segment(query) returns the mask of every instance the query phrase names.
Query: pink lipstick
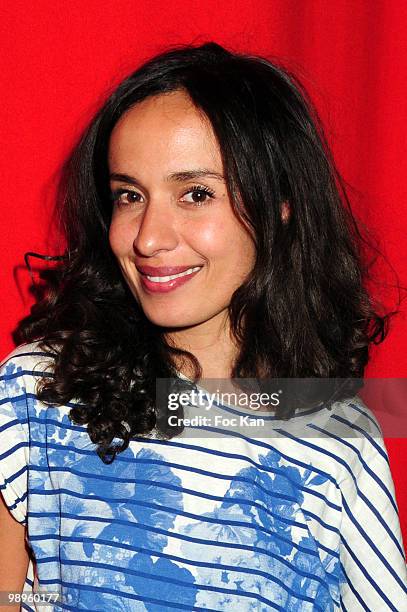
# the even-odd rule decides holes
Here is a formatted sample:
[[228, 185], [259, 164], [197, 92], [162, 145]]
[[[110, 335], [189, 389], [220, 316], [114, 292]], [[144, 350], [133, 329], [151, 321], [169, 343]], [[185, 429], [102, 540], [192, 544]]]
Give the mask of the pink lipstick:
[[173, 290], [187, 282], [199, 272], [202, 266], [195, 266], [190, 266], [157, 267], [147, 266], [137, 266], [138, 271], [141, 273], [141, 282], [144, 289], [151, 293], [166, 293]]

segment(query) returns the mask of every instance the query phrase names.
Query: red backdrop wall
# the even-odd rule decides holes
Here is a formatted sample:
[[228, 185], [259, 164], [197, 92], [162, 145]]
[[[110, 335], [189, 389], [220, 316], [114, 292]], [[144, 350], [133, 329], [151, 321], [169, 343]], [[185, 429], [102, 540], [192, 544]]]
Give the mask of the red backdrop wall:
[[[27, 2], [17, 0], [4, 6], [0, 25], [3, 66], [1, 74], [2, 113], [5, 126], [5, 137], [0, 152], [2, 170], [0, 183], [2, 216], [0, 281], [2, 289], [1, 343], [0, 359], [13, 349], [11, 331], [22, 316], [28, 313], [32, 298], [28, 291], [29, 277], [24, 268], [23, 252], [60, 253], [63, 247], [54, 233], [49, 233], [56, 174], [60, 163], [74, 140], [103, 97], [105, 91], [146, 58], [175, 43], [201, 43], [212, 39], [236, 50], [252, 52], [276, 58], [299, 76], [313, 97], [324, 123], [340, 171], [351, 188], [353, 210], [375, 233], [381, 248], [405, 287], [407, 263], [406, 227], [407, 158], [405, 152], [407, 108], [405, 102], [406, 86], [402, 76], [407, 70], [407, 4], [402, 0], [336, 0], [330, 3], [323, 0], [223, 0], [173, 0], [169, 2], [149, 0], [71, 0], [67, 2], [37, 1], [31, 8]], [[385, 343], [374, 348], [366, 377], [407, 377], [407, 367], [405, 307], [393, 321], [392, 329]], [[407, 539], [407, 443], [405, 438], [386, 438], [405, 543]], [[395, 278], [383, 263], [382, 278], [395, 283]], [[388, 294], [385, 298], [392, 307], [397, 296]]]

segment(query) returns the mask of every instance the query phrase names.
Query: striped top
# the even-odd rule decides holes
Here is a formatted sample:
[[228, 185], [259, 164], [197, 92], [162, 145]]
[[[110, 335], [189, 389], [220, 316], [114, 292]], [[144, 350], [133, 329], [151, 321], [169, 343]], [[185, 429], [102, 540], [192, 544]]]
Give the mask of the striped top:
[[[50, 407], [37, 399], [35, 386], [40, 377], [52, 375], [52, 360], [35, 343], [18, 346], [0, 365], [0, 488], [10, 512], [18, 522], [27, 525], [27, 538], [33, 552], [24, 589], [47, 594], [58, 591], [61, 599], [51, 606], [22, 603], [26, 610], [113, 610], [166, 612], [170, 610], [262, 611], [275, 610], [327, 612], [337, 610], [378, 612], [407, 610], [407, 574], [394, 489], [386, 450], [378, 422], [359, 397], [280, 421], [269, 412], [259, 414], [267, 424], [267, 436], [253, 436], [226, 431], [211, 436], [202, 429], [196, 437], [183, 433], [168, 441], [152, 437], [132, 437], [129, 447], [108, 466], [100, 460], [84, 426], [74, 425], [68, 416], [73, 403]], [[227, 417], [238, 414], [242, 409], [217, 403], [215, 410]], [[184, 408], [185, 416], [197, 414], [193, 403]]]

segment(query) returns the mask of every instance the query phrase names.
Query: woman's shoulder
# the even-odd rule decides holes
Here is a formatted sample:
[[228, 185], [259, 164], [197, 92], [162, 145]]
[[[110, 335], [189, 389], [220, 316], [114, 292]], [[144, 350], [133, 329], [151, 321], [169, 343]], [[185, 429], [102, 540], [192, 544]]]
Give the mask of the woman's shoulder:
[[0, 362], [0, 384], [4, 391], [10, 392], [13, 390], [24, 388], [28, 391], [32, 391], [31, 387], [35, 384], [39, 377], [48, 376], [52, 375], [53, 366], [54, 360], [51, 352], [43, 349], [39, 340], [31, 343], [24, 343], [16, 347], [3, 358]]
[[373, 438], [382, 438], [382, 430], [379, 422], [373, 411], [365, 402], [361, 396], [358, 394], [350, 398], [342, 401], [335, 402], [332, 406], [330, 417], [330, 426], [333, 433], [337, 433], [342, 437], [352, 439], [356, 438], [366, 440]]
[[319, 441], [331, 447], [336, 451], [341, 447], [345, 448], [352, 444], [358, 445], [363, 444], [373, 439], [379, 439], [383, 437], [381, 426], [373, 411], [367, 406], [362, 397], [355, 395], [343, 400], [336, 401], [330, 405], [309, 412], [287, 421], [282, 429], [293, 438], [313, 439], [309, 446], [313, 446]]
[[53, 357], [51, 351], [43, 348], [40, 340], [29, 343], [23, 343], [16, 347], [0, 360], [0, 369], [3, 370], [11, 362], [21, 365], [32, 365], [42, 361], [53, 361]]
[[354, 482], [368, 473], [372, 476], [372, 468], [387, 474], [389, 462], [381, 426], [374, 412], [358, 394], [353, 397], [345, 400], [334, 402], [329, 410], [325, 409], [318, 415], [307, 423], [306, 432], [302, 441], [311, 453], [313, 462], [325, 464], [327, 471], [334, 473], [338, 484], [343, 481], [349, 479]]
[[273, 443], [277, 444], [290, 461], [297, 461], [314, 468], [322, 474], [327, 475], [338, 485], [345, 480], [359, 478], [370, 465], [379, 465], [385, 470], [388, 466], [388, 460], [381, 427], [374, 413], [358, 394], [351, 398], [334, 402], [330, 407], [326, 407], [307, 415], [279, 423], [277, 430], [279, 439], [273, 439]]

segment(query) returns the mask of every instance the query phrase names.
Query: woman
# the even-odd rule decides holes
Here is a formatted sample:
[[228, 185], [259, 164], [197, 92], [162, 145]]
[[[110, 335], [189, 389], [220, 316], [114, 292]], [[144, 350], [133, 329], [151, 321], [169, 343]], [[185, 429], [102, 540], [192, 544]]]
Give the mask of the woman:
[[249, 413], [233, 403], [165, 403], [169, 389], [208, 390], [211, 379], [224, 379], [227, 388], [236, 390], [260, 380], [362, 378], [370, 344], [385, 338], [387, 317], [377, 314], [364, 288], [365, 272], [359, 252], [360, 236], [312, 106], [295, 78], [262, 58], [231, 53], [213, 42], [201, 46], [173, 49], [149, 61], [123, 81], [109, 97], [78, 143], [65, 169], [59, 212], [68, 245], [59, 267], [43, 275], [47, 286], [15, 335], [20, 345], [3, 361], [0, 440], [3, 510], [2, 551], [13, 545], [16, 560], [4, 568], [0, 590], [30, 589], [61, 594], [53, 609], [142, 610], [401, 610], [406, 603], [406, 570], [393, 484], [381, 432], [373, 415], [358, 397], [336, 394], [301, 411], [278, 390], [280, 401], [256, 412], [257, 434], [208, 421], [188, 428], [181, 417], [201, 417], [212, 409], [225, 418]]

